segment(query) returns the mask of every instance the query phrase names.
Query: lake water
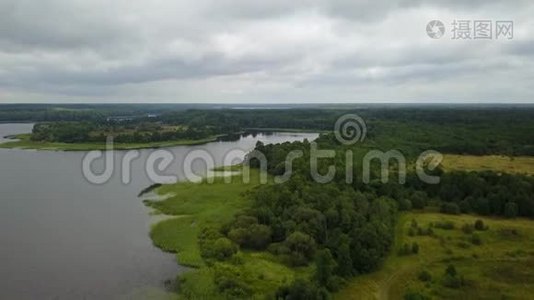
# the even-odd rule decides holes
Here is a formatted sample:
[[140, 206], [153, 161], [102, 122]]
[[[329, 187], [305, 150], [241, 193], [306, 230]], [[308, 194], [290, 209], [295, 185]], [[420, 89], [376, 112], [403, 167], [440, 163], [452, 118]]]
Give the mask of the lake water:
[[[137, 196], [140, 191], [152, 183], [144, 172], [146, 159], [154, 150], [140, 150], [141, 157], [132, 162], [132, 180], [130, 184], [122, 184], [120, 171], [116, 171], [107, 183], [100, 185], [91, 184], [84, 177], [81, 169], [84, 152], [62, 152], [4, 149], [0, 150], [0, 299], [93, 299], [142, 298], [152, 291], [163, 291], [165, 280], [173, 280], [180, 271], [172, 254], [164, 253], [153, 246], [148, 234], [153, 218]], [[204, 149], [213, 156], [217, 165], [221, 165], [225, 154], [232, 149], [251, 150], [257, 142], [274, 143], [307, 139], [314, 140], [319, 135], [310, 133], [276, 133], [243, 136], [236, 141], [224, 141], [195, 146], [185, 146], [166, 148], [175, 156], [175, 164], [162, 173], [183, 176], [179, 166], [186, 154], [195, 149]], [[32, 124], [0, 124], [0, 142], [3, 136], [31, 132]], [[125, 151], [115, 151], [114, 158], [118, 170]], [[203, 164], [194, 164], [196, 172], [203, 173]]]

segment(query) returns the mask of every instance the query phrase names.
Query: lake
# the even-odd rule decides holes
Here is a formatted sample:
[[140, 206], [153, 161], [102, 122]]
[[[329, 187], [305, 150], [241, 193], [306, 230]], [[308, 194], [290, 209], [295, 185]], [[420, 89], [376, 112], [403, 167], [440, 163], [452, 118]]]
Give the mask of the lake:
[[[85, 152], [60, 152], [8, 149], [0, 149], [0, 299], [94, 299], [143, 298], [147, 295], [160, 295], [164, 289], [164, 281], [173, 280], [180, 271], [173, 254], [164, 253], [153, 246], [149, 237], [150, 226], [155, 220], [137, 196], [142, 189], [153, 183], [145, 173], [145, 161], [154, 150], [140, 150], [140, 157], [132, 162], [131, 183], [123, 185], [119, 166], [126, 151], [114, 151], [116, 171], [107, 183], [100, 185], [89, 183], [82, 174], [82, 162]], [[221, 141], [195, 146], [182, 146], [167, 148], [175, 157], [174, 164], [163, 172], [184, 178], [179, 164], [190, 151], [200, 149], [208, 151], [215, 160], [216, 165], [222, 165], [224, 154], [233, 149], [250, 151], [259, 140], [266, 144], [307, 139], [312, 140], [319, 135], [314, 133], [259, 133], [255, 135], [240, 136], [236, 141]], [[0, 142], [4, 141], [3, 136], [31, 132], [32, 124], [0, 124]], [[193, 169], [201, 175], [206, 171], [202, 164], [195, 163]]]

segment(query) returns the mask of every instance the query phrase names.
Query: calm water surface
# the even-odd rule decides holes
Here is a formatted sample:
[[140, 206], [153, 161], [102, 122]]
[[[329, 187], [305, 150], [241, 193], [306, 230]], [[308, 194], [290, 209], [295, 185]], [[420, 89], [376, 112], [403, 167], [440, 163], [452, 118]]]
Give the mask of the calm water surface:
[[[94, 185], [84, 179], [81, 169], [84, 152], [62, 152], [4, 149], [0, 149], [0, 299], [111, 299], [144, 297], [148, 291], [163, 289], [165, 280], [173, 280], [180, 270], [172, 255], [164, 253], [152, 245], [148, 234], [150, 225], [154, 220], [137, 196], [139, 191], [152, 183], [144, 173], [146, 158], [154, 150], [140, 150], [141, 157], [133, 162], [132, 182], [127, 185], [120, 182], [121, 172], [115, 172], [111, 180], [104, 185]], [[211, 143], [199, 146], [184, 146], [168, 148], [175, 157], [175, 164], [163, 173], [178, 175], [181, 179], [180, 163], [188, 152], [195, 149], [203, 149], [212, 154], [217, 165], [221, 165], [225, 154], [232, 149], [251, 150], [257, 142], [274, 143], [307, 139], [314, 140], [319, 135], [308, 133], [277, 133], [269, 135], [263, 134], [242, 137], [236, 141]], [[32, 124], [0, 124], [0, 143], [3, 136], [31, 131]], [[118, 167], [125, 151], [115, 151], [115, 163]], [[203, 164], [194, 164], [197, 171], [202, 174]]]

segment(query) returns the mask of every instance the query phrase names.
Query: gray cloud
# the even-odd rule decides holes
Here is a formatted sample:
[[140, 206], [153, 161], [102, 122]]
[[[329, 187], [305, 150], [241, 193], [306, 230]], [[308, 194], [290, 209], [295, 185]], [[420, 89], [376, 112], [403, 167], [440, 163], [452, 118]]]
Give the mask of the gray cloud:
[[[174, 102], [215, 101], [299, 102], [336, 100], [341, 101], [416, 101], [448, 99], [462, 101], [534, 101], [531, 87], [534, 74], [531, 58], [534, 53], [531, 16], [534, 12], [534, 3], [519, 0], [512, 5], [504, 1], [437, 1], [406, 0], [394, 1], [308, 0], [255, 2], [246, 0], [151, 1], [131, 0], [108, 1], [56, 0], [0, 0], [0, 102], [34, 101], [152, 101]], [[514, 40], [450, 40], [451, 22], [455, 19], [514, 20]], [[447, 28], [446, 37], [432, 41], [425, 33], [426, 22], [433, 19], [443, 20]]]

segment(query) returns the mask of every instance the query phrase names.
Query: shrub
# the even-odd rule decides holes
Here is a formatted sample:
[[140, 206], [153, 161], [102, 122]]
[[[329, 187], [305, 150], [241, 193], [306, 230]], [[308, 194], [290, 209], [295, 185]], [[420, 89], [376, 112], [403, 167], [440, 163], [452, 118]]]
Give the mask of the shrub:
[[451, 275], [449, 276], [455, 277], [457, 274], [456, 267], [455, 269], [454, 265], [451, 264], [447, 266], [446, 271], [445, 270], [446, 275]]
[[427, 205], [427, 201], [428, 197], [426, 193], [422, 191], [418, 191], [414, 193], [411, 200], [413, 208], [418, 209], [422, 209]]
[[408, 255], [412, 253], [412, 251], [409, 244], [405, 243], [398, 251], [398, 255], [402, 256], [403, 255]]
[[216, 240], [213, 245], [213, 253], [215, 257], [219, 260], [222, 260], [230, 258], [235, 254], [236, 254], [238, 250], [236, 245], [230, 240], [227, 238], [222, 237]]
[[455, 228], [454, 222], [450, 221], [444, 221], [440, 222], [436, 222], [434, 225], [435, 228], [438, 228], [446, 230], [451, 230]]
[[428, 271], [424, 270], [425, 271], [420, 272], [418, 276], [418, 279], [421, 281], [426, 282], [430, 282], [432, 280], [432, 276], [431, 275]]
[[401, 199], [399, 202], [399, 210], [402, 211], [408, 211], [412, 209], [412, 202], [408, 199]]
[[458, 214], [460, 213], [460, 209], [459, 207], [456, 203], [448, 202], [444, 202], [446, 203], [442, 203], [440, 210], [442, 213], [451, 214]]
[[323, 289], [319, 288], [316, 284], [308, 280], [300, 279], [296, 279], [292, 284], [288, 286], [284, 286], [279, 288], [276, 293], [276, 299], [307, 300], [319, 300], [328, 299], [328, 292]]
[[411, 252], [414, 254], [418, 254], [419, 252], [419, 245], [415, 242], [413, 243], [412, 244]]
[[459, 203], [459, 208], [461, 213], [470, 213], [472, 209], [470, 204], [469, 201], [465, 200], [464, 200]]
[[475, 229], [481, 231], [486, 230], [487, 228], [482, 220], [479, 219], [475, 221], [474, 226]]
[[272, 232], [269, 226], [258, 224], [253, 224], [247, 227], [241, 227], [235, 228], [229, 231], [228, 236], [234, 242], [245, 248], [249, 248], [259, 250], [263, 250], [270, 244]]
[[290, 264], [295, 266], [304, 265], [314, 256], [316, 248], [316, 244], [314, 239], [310, 236], [304, 233], [298, 231], [293, 233], [286, 239], [284, 243], [286, 247], [290, 250]]

